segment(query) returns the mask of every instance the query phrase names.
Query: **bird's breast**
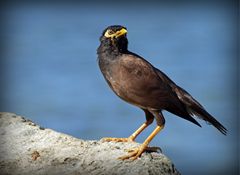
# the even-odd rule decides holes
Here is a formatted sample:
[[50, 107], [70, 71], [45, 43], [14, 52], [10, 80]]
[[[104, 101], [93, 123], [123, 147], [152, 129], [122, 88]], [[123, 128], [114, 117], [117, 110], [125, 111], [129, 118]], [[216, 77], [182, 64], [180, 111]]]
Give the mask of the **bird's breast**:
[[[135, 60], [117, 59], [119, 60], [105, 62], [104, 64], [102, 61], [102, 66], [100, 66], [100, 68], [106, 80], [111, 88], [115, 93], [118, 96], [124, 100], [130, 103], [140, 107], [151, 106], [150, 101], [148, 99], [153, 95], [154, 95], [156, 89], [158, 89], [159, 84], [157, 83], [154, 84], [155, 80], [152, 75], [151, 67], [148, 67], [148, 65], [141, 65], [141, 63], [137, 64]], [[151, 81], [151, 83], [148, 82]]]

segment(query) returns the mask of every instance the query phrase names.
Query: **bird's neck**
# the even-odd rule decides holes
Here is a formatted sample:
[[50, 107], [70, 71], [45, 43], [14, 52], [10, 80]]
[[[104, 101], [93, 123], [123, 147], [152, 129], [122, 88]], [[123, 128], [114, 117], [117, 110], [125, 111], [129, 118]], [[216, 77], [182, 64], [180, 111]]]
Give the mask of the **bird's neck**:
[[98, 49], [97, 52], [99, 57], [110, 58], [114, 58], [121, 54], [121, 50], [117, 47], [112, 45], [113, 46], [108, 46], [104, 44], [101, 43], [101, 44]]
[[115, 57], [127, 52], [127, 48], [120, 47], [114, 44], [110, 44], [106, 45], [105, 43], [101, 43], [99, 47], [98, 48], [97, 52], [100, 57], [100, 55], [110, 57]]
[[123, 40], [123, 39], [118, 41], [112, 40], [114, 41], [108, 40], [101, 41], [101, 42], [100, 46], [99, 46], [97, 51], [99, 59], [100, 57], [104, 58], [113, 59], [119, 56], [120, 55], [128, 52], [127, 45], [127, 40]]

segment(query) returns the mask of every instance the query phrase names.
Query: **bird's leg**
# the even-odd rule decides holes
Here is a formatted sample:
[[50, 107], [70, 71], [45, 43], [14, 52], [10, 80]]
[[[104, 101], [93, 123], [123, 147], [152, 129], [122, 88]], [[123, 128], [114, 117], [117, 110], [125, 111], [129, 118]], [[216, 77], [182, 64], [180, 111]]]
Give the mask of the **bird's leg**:
[[160, 131], [163, 127], [157, 126], [155, 129], [148, 137], [143, 143], [143, 144], [136, 148], [132, 150], [131, 150], [129, 154], [125, 156], [119, 157], [119, 159], [123, 160], [131, 158], [133, 160], [137, 159], [144, 151], [148, 150], [148, 146], [151, 141]]
[[112, 138], [110, 137], [104, 138], [101, 140], [108, 142], [112, 141], [119, 142], [133, 142], [140, 133], [148, 126], [149, 126], [148, 122], [143, 123], [132, 135], [131, 135], [127, 138]]
[[129, 154], [125, 156], [119, 157], [119, 159], [123, 160], [127, 159], [131, 159], [134, 160], [138, 158], [144, 151], [148, 150], [149, 147], [148, 146], [152, 139], [163, 129], [165, 122], [165, 121], [161, 113], [159, 115], [159, 113], [154, 111], [153, 114], [155, 114], [156, 122], [157, 120], [157, 125], [158, 125], [154, 130], [143, 143], [143, 144], [136, 148], [132, 150]]
[[141, 125], [134, 133], [127, 138], [104, 138], [101, 140], [108, 142], [112, 141], [119, 142], [133, 142], [139, 134], [153, 122], [154, 118], [154, 116], [149, 112], [145, 110], [144, 110], [146, 118], [146, 122]]

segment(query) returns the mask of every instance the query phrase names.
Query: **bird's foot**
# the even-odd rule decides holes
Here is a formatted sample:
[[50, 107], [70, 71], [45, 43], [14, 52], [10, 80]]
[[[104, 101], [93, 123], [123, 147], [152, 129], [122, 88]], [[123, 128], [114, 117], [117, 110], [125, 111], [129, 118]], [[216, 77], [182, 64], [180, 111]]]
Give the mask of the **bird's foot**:
[[162, 151], [160, 147], [148, 147], [148, 145], [142, 144], [143, 145], [138, 146], [140, 147], [134, 148], [127, 150], [129, 154], [118, 158], [119, 159], [123, 160], [128, 159], [134, 160], [141, 156], [142, 153], [146, 151], [147, 152], [158, 152], [158, 151], [162, 152]]
[[125, 159], [129, 159], [134, 160], [141, 156], [142, 153], [147, 150], [148, 146], [147, 148], [147, 145], [143, 144], [139, 146], [139, 147], [131, 149], [128, 150], [128, 154], [124, 156], [119, 157], [118, 159], [125, 160]]
[[134, 141], [131, 137], [127, 138], [114, 138], [109, 137], [105, 138], [100, 139], [105, 142], [112, 142], [110, 141], [117, 142], [133, 142]]

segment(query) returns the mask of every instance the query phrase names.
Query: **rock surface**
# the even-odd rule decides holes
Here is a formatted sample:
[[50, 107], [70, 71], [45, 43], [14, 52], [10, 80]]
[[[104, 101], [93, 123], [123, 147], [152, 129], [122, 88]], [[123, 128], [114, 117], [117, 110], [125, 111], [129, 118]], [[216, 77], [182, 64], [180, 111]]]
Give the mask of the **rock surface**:
[[9, 113], [0, 113], [0, 173], [5, 175], [9, 174], [34, 175], [55, 175], [63, 174], [74, 175], [122, 175], [122, 174], [129, 175], [175, 175], [180, 174], [174, 167], [172, 163], [166, 156], [161, 153], [154, 152], [150, 153], [145, 153], [138, 159], [134, 161], [127, 160], [123, 161], [116, 158], [126, 154], [126, 149], [138, 146], [140, 143], [120, 143], [96, 141], [86, 141], [64, 134], [49, 129], [45, 129], [37, 125], [31, 121], [15, 114]]

